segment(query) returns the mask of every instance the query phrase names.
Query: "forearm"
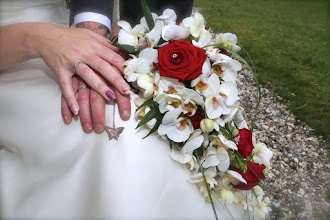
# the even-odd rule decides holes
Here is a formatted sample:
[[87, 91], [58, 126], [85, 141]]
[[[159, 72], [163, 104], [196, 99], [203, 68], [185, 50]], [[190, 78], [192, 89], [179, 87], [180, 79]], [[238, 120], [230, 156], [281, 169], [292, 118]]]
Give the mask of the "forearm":
[[61, 34], [61, 29], [57, 26], [51, 24], [41, 23], [23, 23], [19, 24], [15, 24], [6, 26], [0, 28], [0, 69], [4, 69], [34, 58], [40, 57], [40, 48], [42, 47], [42, 43], [50, 39], [56, 40]]

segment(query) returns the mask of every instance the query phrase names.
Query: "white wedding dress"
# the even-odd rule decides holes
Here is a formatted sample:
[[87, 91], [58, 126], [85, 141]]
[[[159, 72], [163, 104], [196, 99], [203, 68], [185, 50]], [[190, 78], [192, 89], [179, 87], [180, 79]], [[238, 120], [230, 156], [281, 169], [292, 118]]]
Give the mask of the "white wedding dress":
[[[73, 121], [71, 125], [65, 125], [61, 119], [60, 102], [61, 92], [56, 77], [41, 59], [34, 59], [12, 68], [1, 71], [0, 76], [0, 219], [93, 219], [99, 218], [108, 219], [214, 219], [214, 215], [210, 204], [206, 202], [195, 185], [187, 181], [188, 172], [185, 167], [170, 159], [168, 142], [155, 135], [142, 139], [148, 131], [143, 129], [135, 130], [137, 123], [133, 117], [128, 121], [123, 121], [117, 116], [115, 125], [126, 127], [118, 141], [109, 141], [106, 133], [98, 134], [86, 134], [82, 131], [79, 119]], [[31, 21], [48, 22], [68, 26], [68, 11], [63, 0], [0, 0], [1, 25]], [[233, 219], [220, 203], [216, 202], [219, 219]], [[241, 219], [247, 215], [233, 206], [229, 206], [232, 215], [237, 219]], [[112, 105], [107, 105], [106, 110], [107, 125], [112, 124]], [[133, 112], [135, 108], [132, 102]]]

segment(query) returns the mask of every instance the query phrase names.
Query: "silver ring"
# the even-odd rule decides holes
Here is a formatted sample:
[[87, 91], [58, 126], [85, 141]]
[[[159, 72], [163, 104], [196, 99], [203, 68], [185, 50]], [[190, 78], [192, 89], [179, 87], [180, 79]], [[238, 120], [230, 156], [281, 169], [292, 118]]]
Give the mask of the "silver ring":
[[81, 61], [77, 61], [79, 62], [76, 62], [73, 66], [74, 73], [76, 73], [76, 69], [79, 64], [84, 63]]
[[86, 84], [82, 84], [78, 87], [77, 92], [81, 89], [86, 88], [86, 89], [90, 89], [90, 87]]

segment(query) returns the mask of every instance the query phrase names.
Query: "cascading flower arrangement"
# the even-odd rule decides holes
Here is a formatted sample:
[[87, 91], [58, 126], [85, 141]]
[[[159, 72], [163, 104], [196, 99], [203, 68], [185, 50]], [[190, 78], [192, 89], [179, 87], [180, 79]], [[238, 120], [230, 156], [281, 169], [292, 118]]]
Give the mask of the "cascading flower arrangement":
[[242, 66], [239, 60], [251, 69], [247, 63], [236, 53], [241, 49], [237, 44], [236, 35], [229, 33], [221, 33], [214, 36], [205, 25], [203, 16], [198, 13], [179, 22], [173, 10], [167, 9], [159, 16], [151, 12], [145, 1], [143, 0], [142, 5], [145, 17], [141, 18], [140, 23], [132, 28], [128, 22], [119, 20], [118, 25], [121, 29], [119, 33], [117, 46], [130, 52], [130, 57], [125, 63], [125, 77], [140, 96], [134, 100], [138, 107], [135, 114], [136, 119], [140, 120], [137, 127], [146, 126], [150, 129], [149, 135], [155, 132], [168, 141], [171, 148], [170, 155], [173, 160], [186, 165], [190, 172], [190, 176], [188, 180], [198, 186], [203, 197], [212, 204], [213, 210], [217, 219], [214, 203], [215, 199], [225, 205], [235, 204], [248, 211], [249, 216], [263, 218], [268, 210], [267, 205], [263, 200], [264, 193], [259, 184], [260, 180], [264, 179], [270, 167], [270, 160], [273, 153], [262, 143], [257, 143], [244, 118], [243, 109], [240, 105], [240, 99], [236, 81], [237, 75]]

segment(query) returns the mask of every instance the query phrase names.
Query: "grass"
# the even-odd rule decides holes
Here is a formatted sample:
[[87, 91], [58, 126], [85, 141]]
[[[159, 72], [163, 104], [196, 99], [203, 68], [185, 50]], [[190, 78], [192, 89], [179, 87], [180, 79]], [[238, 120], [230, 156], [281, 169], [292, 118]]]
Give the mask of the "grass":
[[329, 101], [330, 93], [329, 19], [328, 8], [328, 1], [314, 0], [235, 0], [228, 1], [222, 0], [195, 0], [195, 6], [201, 9], [208, 25], [217, 33], [231, 32], [237, 35], [240, 44], [244, 46], [252, 58], [257, 69], [259, 79], [264, 86], [272, 88], [274, 92], [281, 96], [289, 102], [289, 108], [297, 117], [311, 126], [317, 135], [322, 135], [329, 144], [330, 140], [329, 130], [330, 126], [330, 105]]

